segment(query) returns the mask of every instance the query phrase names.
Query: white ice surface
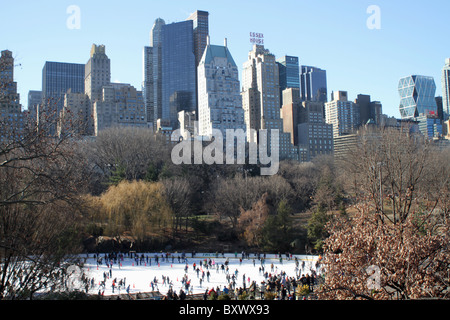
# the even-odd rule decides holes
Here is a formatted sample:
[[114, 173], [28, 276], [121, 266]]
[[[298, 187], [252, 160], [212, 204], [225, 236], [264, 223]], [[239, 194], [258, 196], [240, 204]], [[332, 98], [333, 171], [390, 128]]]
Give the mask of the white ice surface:
[[[159, 265], [155, 261], [155, 253], [143, 253], [151, 259], [151, 264], [144, 261], [141, 265], [137, 265], [135, 259], [125, 255], [121, 261], [107, 267], [104, 259], [102, 264], [98, 266], [93, 254], [83, 256], [86, 260], [83, 271], [89, 280], [93, 278], [94, 287], [89, 288], [89, 293], [96, 294], [102, 291], [105, 296], [126, 293], [126, 289], [129, 285], [129, 293], [149, 292], [158, 290], [161, 294], [166, 294], [169, 289], [169, 283], [163, 284], [163, 275], [169, 279], [173, 289], [178, 294], [182, 286], [182, 278], [186, 274], [191, 283], [193, 294], [203, 293], [208, 289], [219, 287], [221, 289], [228, 284], [225, 274], [220, 267], [229, 258], [229, 271], [230, 277], [237, 269], [236, 287], [243, 287], [243, 275], [245, 274], [247, 288], [253, 280], [259, 285], [265, 280], [263, 272], [260, 272], [261, 262], [252, 253], [249, 259], [244, 258], [240, 263], [241, 254], [226, 254], [224, 259], [220, 253], [218, 257], [214, 254], [198, 253], [192, 258], [190, 253], [186, 254], [188, 270], [185, 274], [186, 262], [178, 263], [178, 253], [174, 254], [174, 261], [170, 258], [163, 262], [159, 253]], [[302, 274], [311, 274], [312, 269], [320, 274], [320, 270], [316, 269], [317, 256], [303, 255], [293, 255], [289, 261], [283, 253], [281, 263], [278, 255], [267, 253], [264, 265], [265, 271], [271, 274], [279, 274], [284, 271], [287, 277], [296, 277]], [[204, 282], [200, 285], [201, 271], [198, 277], [192, 266], [195, 262], [197, 266], [205, 259], [212, 259], [213, 265], [209, 268], [210, 274], [209, 282], [205, 274]], [[117, 284], [121, 278], [125, 280], [125, 285], [120, 288], [116, 285], [113, 293], [112, 283], [115, 278]], [[104, 279], [104, 272], [108, 275], [105, 282], [105, 286], [98, 286]], [[157, 283], [152, 291], [151, 283], [156, 277]], [[295, 257], [299, 260], [299, 270], [296, 270]], [[219, 265], [219, 272], [216, 271], [216, 264]], [[203, 267], [201, 268], [206, 274], [207, 269]], [[273, 271], [270, 264], [274, 265]], [[104, 257], [104, 253], [99, 256]], [[302, 267], [304, 261], [304, 269]]]

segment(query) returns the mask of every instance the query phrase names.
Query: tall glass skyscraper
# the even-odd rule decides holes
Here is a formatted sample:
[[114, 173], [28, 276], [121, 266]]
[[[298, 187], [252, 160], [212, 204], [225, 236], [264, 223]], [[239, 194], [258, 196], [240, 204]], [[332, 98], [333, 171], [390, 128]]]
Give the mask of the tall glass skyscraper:
[[445, 60], [445, 65], [442, 71], [442, 84], [443, 104], [444, 120], [448, 119], [450, 115], [450, 58], [449, 58]]
[[196, 111], [197, 104], [196, 99], [196, 74], [197, 70], [194, 49], [193, 24], [191, 19], [186, 21], [163, 25], [161, 34], [162, 78], [162, 118], [170, 121], [173, 127], [177, 127], [177, 113], [180, 111]]
[[301, 66], [300, 83], [301, 81], [301, 99], [304, 101], [310, 101], [327, 102], [327, 83], [326, 70], [321, 69], [316, 67], [308, 66]]
[[165, 24], [164, 20], [158, 17], [155, 21], [150, 34], [150, 45], [143, 48], [143, 79], [142, 90], [144, 97], [147, 115], [147, 122], [155, 128], [158, 119], [162, 117], [162, 62], [162, 58], [161, 54], [162, 46], [161, 36], [162, 28]]
[[277, 63], [279, 67], [279, 83], [281, 92], [287, 88], [300, 88], [300, 74], [299, 59], [298, 57], [290, 56], [285, 55], [277, 60]]
[[399, 108], [401, 117], [403, 119], [410, 119], [419, 117], [421, 115], [426, 114], [432, 115], [437, 114], [437, 106], [435, 98], [436, 85], [433, 77], [417, 75], [412, 75], [400, 79], [398, 87], [398, 91], [400, 96], [400, 104]]
[[51, 104], [57, 106], [57, 112], [62, 110], [64, 103], [64, 96], [70, 88], [73, 93], [84, 93], [85, 77], [85, 65], [83, 64], [66, 63], [58, 62], [49, 62], [47, 61], [43, 67], [42, 78], [42, 93], [43, 99]]

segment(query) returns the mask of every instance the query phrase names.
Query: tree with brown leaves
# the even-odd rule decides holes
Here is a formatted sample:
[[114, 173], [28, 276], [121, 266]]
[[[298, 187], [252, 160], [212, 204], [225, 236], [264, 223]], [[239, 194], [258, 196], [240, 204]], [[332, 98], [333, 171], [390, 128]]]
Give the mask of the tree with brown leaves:
[[448, 298], [449, 283], [448, 272], [450, 268], [450, 236], [448, 218], [448, 196], [450, 171], [448, 161], [437, 162], [436, 159], [443, 159], [441, 150], [434, 148], [430, 143], [417, 136], [410, 134], [408, 130], [394, 130], [383, 129], [372, 131], [364, 131], [360, 133], [358, 146], [339, 164], [347, 186], [347, 196], [355, 198], [353, 209], [349, 215], [336, 217], [328, 224], [329, 237], [324, 243], [324, 257], [322, 262], [325, 272], [325, 281], [319, 293], [319, 297], [325, 299], [393, 299]]

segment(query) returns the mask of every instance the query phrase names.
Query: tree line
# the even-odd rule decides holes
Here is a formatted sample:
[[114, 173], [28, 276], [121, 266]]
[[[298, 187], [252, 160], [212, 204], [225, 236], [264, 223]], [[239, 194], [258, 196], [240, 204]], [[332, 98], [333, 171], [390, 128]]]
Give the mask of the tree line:
[[[309, 163], [281, 161], [278, 173], [273, 176], [260, 176], [257, 165], [174, 165], [170, 158], [170, 147], [165, 137], [144, 129], [130, 128], [111, 128], [103, 131], [94, 139], [77, 136], [77, 130], [62, 130], [59, 136], [51, 136], [53, 118], [36, 124], [32, 121], [27, 122], [21, 132], [1, 122], [0, 163], [0, 299], [30, 297], [42, 287], [51, 288], [63, 287], [67, 265], [75, 262], [68, 257], [83, 250], [82, 239], [90, 235], [132, 236], [143, 249], [149, 240], [162, 238], [175, 245], [182, 245], [183, 236], [192, 228], [207, 234], [214, 227], [215, 236], [237, 241], [251, 249], [276, 251], [293, 250], [292, 244], [300, 234], [299, 228], [306, 232], [305, 244], [321, 255], [326, 277], [319, 297], [326, 299], [366, 298], [383, 299], [391, 298], [444, 297], [448, 293], [449, 246], [449, 151], [406, 130], [382, 128], [360, 131], [354, 148], [350, 148], [344, 158], [320, 157]], [[306, 213], [309, 219], [300, 228], [295, 219], [298, 213]], [[200, 217], [215, 217], [214, 222], [206, 222]]]
[[[333, 184], [333, 162], [331, 157], [318, 158], [314, 163], [302, 163], [286, 161], [281, 162], [278, 174], [271, 176], [260, 176], [258, 165], [182, 165], [173, 165], [170, 156], [170, 146], [165, 138], [144, 129], [130, 128], [109, 128], [100, 133], [95, 140], [85, 141], [79, 145], [80, 151], [86, 158], [88, 165], [84, 169], [90, 177], [88, 188], [90, 192], [86, 197], [87, 203], [95, 204], [92, 211], [87, 211], [92, 223], [102, 227], [102, 232], [111, 236], [116, 236], [126, 231], [132, 234], [142, 243], [156, 236], [164, 236], [172, 240], [181, 232], [186, 232], [189, 227], [198, 226], [198, 218], [205, 215], [215, 217], [222, 226], [217, 236], [242, 242], [247, 246], [262, 250], [288, 250], [296, 234], [291, 226], [293, 214], [309, 210], [315, 201], [315, 194], [319, 189], [322, 197], [329, 207], [334, 207], [335, 188]], [[266, 241], [254, 241], [248, 237], [253, 227], [253, 220], [244, 218], [262, 206], [268, 212], [259, 223], [266, 226], [260, 230], [265, 236]], [[283, 232], [278, 232], [276, 221], [282, 220]], [[147, 203], [153, 200], [161, 205], [150, 208]], [[138, 225], [147, 225], [146, 229], [147, 233], [138, 230]], [[141, 224], [133, 224], [134, 219], [143, 219]], [[270, 233], [280, 239], [270, 239]], [[150, 223], [149, 219], [158, 219]], [[136, 196], [141, 200], [133, 200]], [[144, 219], [143, 213], [147, 213]]]

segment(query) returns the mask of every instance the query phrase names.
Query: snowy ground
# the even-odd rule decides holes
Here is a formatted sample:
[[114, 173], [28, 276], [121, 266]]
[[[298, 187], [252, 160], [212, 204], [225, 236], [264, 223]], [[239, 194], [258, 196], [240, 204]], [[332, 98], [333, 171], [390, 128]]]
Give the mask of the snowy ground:
[[[303, 274], [311, 274], [313, 269], [318, 275], [321, 271], [316, 269], [317, 256], [293, 255], [288, 259], [283, 253], [281, 262], [279, 256], [274, 254], [267, 254], [263, 263], [252, 254], [241, 261], [242, 255], [229, 254], [221, 255], [202, 253], [198, 253], [192, 258], [190, 253], [186, 254], [186, 260], [178, 259], [181, 254], [175, 253], [167, 259], [162, 260], [163, 254], [158, 253], [159, 261], [155, 262], [155, 253], [144, 253], [144, 258], [141, 263], [137, 263], [136, 258], [126, 255], [117, 259], [115, 263], [106, 265], [103, 253], [99, 256], [103, 258], [101, 264], [97, 264], [97, 258], [92, 254], [83, 256], [85, 262], [83, 271], [89, 282], [94, 285], [89, 289], [89, 293], [94, 294], [101, 292], [106, 296], [126, 293], [128, 287], [129, 293], [147, 292], [159, 290], [161, 294], [166, 294], [170, 287], [178, 293], [183, 286], [181, 278], [185, 277], [191, 281], [191, 290], [188, 294], [202, 293], [209, 289], [218, 287], [222, 289], [228, 285], [226, 274], [221, 268], [228, 258], [229, 276], [234, 275], [237, 269], [236, 287], [243, 287], [243, 279], [245, 274], [247, 288], [254, 280], [259, 286], [264, 279], [264, 273], [260, 268], [264, 267], [264, 271], [270, 274], [279, 274], [284, 271], [287, 277], [296, 277]], [[207, 263], [211, 259], [211, 267], [199, 266], [206, 259]], [[193, 267], [194, 262], [201, 269], [198, 276]], [[206, 272], [204, 279], [201, 284], [202, 271]], [[210, 273], [209, 282], [206, 276], [208, 269]], [[296, 267], [295, 256], [298, 261], [298, 268]], [[163, 276], [167, 278], [163, 285]], [[113, 292], [113, 280], [116, 284]], [[122, 279], [122, 286], [118, 285]], [[188, 266], [187, 273], [184, 269]], [[141, 257], [140, 253], [136, 254]]]

